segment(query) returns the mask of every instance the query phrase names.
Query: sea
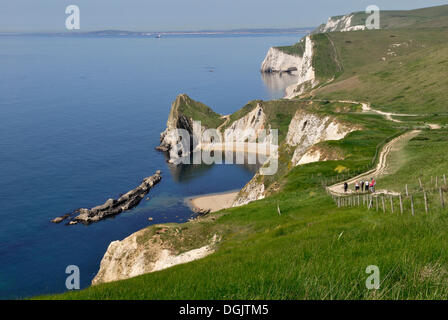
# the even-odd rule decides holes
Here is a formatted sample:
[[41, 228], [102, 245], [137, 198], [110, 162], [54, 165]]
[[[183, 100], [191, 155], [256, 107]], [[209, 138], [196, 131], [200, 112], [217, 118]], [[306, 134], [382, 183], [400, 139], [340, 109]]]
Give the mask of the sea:
[[[185, 93], [224, 115], [234, 113], [252, 99], [274, 99], [282, 97], [287, 86], [295, 81], [294, 76], [260, 74], [260, 66], [270, 46], [292, 45], [305, 35], [298, 33], [165, 35], [161, 38], [128, 36], [0, 35], [0, 299], [18, 299], [66, 291], [66, 266], [75, 265], [80, 269], [81, 289], [89, 286], [111, 241], [120, 240], [152, 224], [188, 221], [194, 214], [184, 199], [192, 196], [241, 189], [253, 176], [257, 168], [247, 165], [187, 165], [174, 167], [167, 163], [167, 155], [155, 150], [161, 133], [165, 128], [171, 104], [179, 93]], [[81, 207], [88, 208], [104, 203], [108, 198], [115, 198], [139, 185], [142, 179], [153, 174], [157, 169], [162, 171], [162, 180], [136, 208], [94, 224], [70, 226], [50, 223], [51, 219]]]

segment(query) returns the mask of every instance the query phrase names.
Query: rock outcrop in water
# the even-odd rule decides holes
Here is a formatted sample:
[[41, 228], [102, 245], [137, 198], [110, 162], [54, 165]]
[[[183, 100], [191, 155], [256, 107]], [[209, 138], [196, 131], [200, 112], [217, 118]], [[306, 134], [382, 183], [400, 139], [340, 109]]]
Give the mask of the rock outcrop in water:
[[[194, 146], [200, 143], [202, 133], [208, 128], [217, 128], [223, 121], [220, 115], [216, 113], [207, 106], [199, 102], [195, 101], [185, 94], [180, 94], [172, 104], [165, 131], [160, 134], [160, 145], [155, 149], [169, 153], [169, 162], [174, 163], [180, 163], [181, 158], [189, 157], [193, 150]], [[180, 138], [179, 129], [184, 130], [189, 134], [188, 140]], [[200, 125], [194, 121], [201, 121]]]
[[[215, 113], [208, 107], [194, 100], [183, 94], [177, 97], [171, 108], [166, 130], [161, 133], [160, 144], [156, 149], [160, 151], [164, 151], [169, 153], [169, 163], [178, 164], [185, 158], [190, 156], [193, 152], [204, 151], [221, 151], [230, 150], [234, 152], [245, 152], [245, 150], [254, 147], [259, 154], [263, 153], [266, 157], [276, 155], [278, 146], [274, 139], [271, 129], [266, 122], [266, 116], [263, 109], [262, 103], [254, 104], [249, 111], [240, 118], [230, 123], [228, 118], [219, 115]], [[206, 129], [215, 129], [220, 133], [220, 137], [218, 137], [211, 142], [205, 133]], [[182, 137], [182, 130], [189, 135], [186, 137]], [[221, 129], [228, 123], [228, 127], [223, 130]]]
[[145, 178], [139, 186], [116, 199], [109, 199], [103, 204], [89, 209], [83, 208], [76, 210], [71, 214], [67, 214], [63, 216], [55, 218], [50, 222], [59, 223], [66, 219], [75, 213], [80, 213], [68, 223], [70, 225], [79, 222], [87, 224], [101, 220], [118, 214], [122, 212], [136, 207], [155, 185], [161, 181], [161, 172], [158, 170], [155, 174], [149, 177]]

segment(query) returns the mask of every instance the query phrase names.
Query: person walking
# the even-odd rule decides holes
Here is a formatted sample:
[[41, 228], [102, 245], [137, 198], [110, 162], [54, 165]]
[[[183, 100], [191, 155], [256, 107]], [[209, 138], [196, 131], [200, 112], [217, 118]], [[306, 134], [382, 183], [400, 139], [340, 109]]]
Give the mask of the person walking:
[[367, 179], [365, 182], [365, 191], [368, 192], [369, 190], [369, 182]]
[[359, 192], [359, 188], [360, 188], [359, 182], [356, 182], [355, 185], [355, 190], [357, 194]]
[[372, 177], [371, 180], [369, 184], [369, 188], [372, 193], [376, 192], [375, 191], [375, 181]]
[[360, 186], [361, 192], [364, 192], [364, 184], [365, 184], [364, 180], [361, 180], [361, 182]]
[[348, 190], [348, 183], [346, 182], [344, 182], [344, 192], [345, 194]]

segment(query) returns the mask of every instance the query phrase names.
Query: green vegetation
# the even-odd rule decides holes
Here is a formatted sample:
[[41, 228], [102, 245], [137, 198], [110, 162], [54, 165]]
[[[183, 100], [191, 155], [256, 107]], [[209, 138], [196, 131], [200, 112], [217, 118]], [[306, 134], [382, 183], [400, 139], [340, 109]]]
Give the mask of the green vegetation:
[[[381, 29], [420, 28], [448, 27], [448, 20], [446, 19], [448, 15], [448, 5], [441, 5], [443, 6], [438, 6], [414, 10], [382, 10], [380, 22]], [[365, 25], [365, 22], [369, 15], [364, 12], [354, 12], [351, 26], [358, 25]], [[344, 16], [335, 16], [331, 18], [335, 20], [342, 18]], [[321, 25], [315, 32], [320, 29], [323, 25]]]
[[[225, 231], [217, 252], [203, 259], [161, 271], [117, 282], [95, 286], [82, 291], [72, 292], [60, 296], [42, 297], [60, 299], [279, 299], [443, 299], [448, 297], [448, 257], [442, 253], [448, 249], [448, 216], [439, 212], [418, 216], [385, 214], [363, 208], [337, 208], [320, 186], [321, 178], [335, 175], [335, 168], [340, 165], [351, 167], [349, 160], [311, 164], [291, 170], [285, 177], [282, 191], [268, 198], [240, 208], [236, 208], [210, 216], [216, 217], [215, 224]], [[365, 270], [368, 265], [378, 265], [381, 273], [381, 289], [368, 291], [365, 286], [366, 275]], [[351, 135], [345, 143], [351, 145], [365, 137]], [[377, 132], [371, 141], [378, 143], [384, 136]], [[277, 204], [281, 209], [281, 216], [277, 212]], [[372, 156], [372, 151], [364, 154]]]
[[288, 54], [292, 55], [303, 56], [305, 48], [305, 41], [301, 41], [291, 46], [284, 46], [274, 47]]
[[[334, 73], [336, 77], [335, 81], [315, 91], [316, 97], [323, 99], [348, 99], [371, 102], [373, 107], [387, 111], [403, 113], [438, 113], [447, 114], [446, 106], [448, 102], [448, 79], [446, 75], [448, 71], [448, 34], [447, 29], [426, 29], [422, 30], [383, 30], [359, 32], [335, 33], [325, 34], [332, 39], [338, 53], [343, 67], [343, 73]], [[327, 79], [334, 69], [318, 65], [316, 71], [319, 75], [319, 69], [332, 70], [324, 73]]]
[[215, 112], [208, 106], [200, 102], [194, 100], [184, 94], [180, 94], [176, 99], [171, 110], [170, 118], [177, 118], [177, 114], [182, 114], [197, 121], [201, 121], [202, 125], [208, 128], [216, 128], [224, 122], [220, 115]]
[[[279, 169], [276, 175], [263, 178], [266, 187], [270, 192], [268, 197], [245, 206], [224, 210], [194, 222], [148, 227], [138, 240], [142, 242], [148, 241], [156, 231], [178, 252], [202, 245], [216, 233], [221, 239], [214, 254], [200, 260], [130, 279], [91, 287], [85, 290], [39, 298], [62, 299], [448, 299], [448, 235], [448, 209], [432, 206], [429, 214], [425, 214], [419, 203], [416, 215], [368, 210], [364, 207], [337, 207], [322, 186], [322, 182], [337, 179], [340, 173], [351, 175], [372, 168], [382, 147], [394, 137], [418, 127], [422, 132], [390, 155], [390, 174], [378, 179], [378, 189], [389, 189], [403, 192], [403, 184], [409, 184], [411, 191], [418, 191], [417, 178], [422, 179], [425, 188], [435, 183], [430, 179], [448, 174], [446, 159], [448, 129], [428, 130], [422, 129], [427, 123], [445, 125], [448, 119], [447, 109], [448, 32], [446, 25], [448, 6], [405, 12], [383, 12], [382, 23], [390, 30], [321, 34], [313, 35], [316, 51], [313, 64], [320, 81], [335, 78], [332, 82], [316, 90], [305, 100], [252, 101], [231, 116], [225, 128], [251, 111], [260, 103], [266, 113], [268, 125], [279, 130]], [[344, 156], [344, 160], [318, 162], [296, 167], [290, 165], [291, 151], [284, 142], [290, 121], [298, 109], [324, 116], [331, 116], [362, 129], [351, 133], [341, 140], [324, 142], [321, 146]], [[224, 121], [206, 106], [181, 96], [178, 110], [195, 119], [201, 119], [210, 127], [216, 127]], [[328, 101], [330, 100], [351, 100], [371, 102], [373, 108], [403, 113], [419, 113], [418, 117], [393, 116], [400, 122], [387, 121], [382, 115], [362, 113], [360, 105]], [[366, 266], [378, 265], [381, 275], [380, 290], [366, 290]], [[431, 203], [436, 201], [437, 193], [429, 194]], [[419, 26], [410, 30], [402, 27]], [[323, 101], [309, 101], [315, 98]]]
[[446, 154], [446, 150], [448, 150], [448, 129], [443, 129], [439, 130], [423, 130], [418, 136], [411, 139], [407, 145], [399, 152], [395, 152], [391, 154], [392, 174], [378, 180], [382, 187], [399, 192], [404, 193], [405, 186], [407, 183], [409, 192], [420, 191], [419, 180], [420, 179], [424, 188], [428, 190], [435, 188], [436, 178], [438, 176], [438, 186], [444, 186], [443, 174], [448, 180], [448, 164]]
[[314, 44], [313, 69], [314, 67], [317, 79], [323, 82], [331, 78], [339, 75], [343, 70], [342, 65], [339, 60], [338, 54], [331, 38], [328, 34], [318, 34], [311, 36]]

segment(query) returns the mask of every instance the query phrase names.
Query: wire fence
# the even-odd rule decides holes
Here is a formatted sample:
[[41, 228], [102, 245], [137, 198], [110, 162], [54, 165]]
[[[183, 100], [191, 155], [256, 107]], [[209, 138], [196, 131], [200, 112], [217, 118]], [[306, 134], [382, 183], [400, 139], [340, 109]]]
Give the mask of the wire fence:
[[403, 186], [401, 193], [382, 192], [370, 193], [357, 192], [344, 195], [339, 195], [331, 194], [332, 199], [338, 207], [349, 207], [362, 206], [367, 208], [367, 210], [371, 210], [401, 214], [409, 214], [413, 215], [421, 213], [427, 214], [438, 211], [447, 209], [448, 201], [448, 188], [446, 174], [441, 177], [431, 177], [431, 180], [424, 182], [422, 177], [417, 178], [418, 184], [411, 187], [407, 184]]

